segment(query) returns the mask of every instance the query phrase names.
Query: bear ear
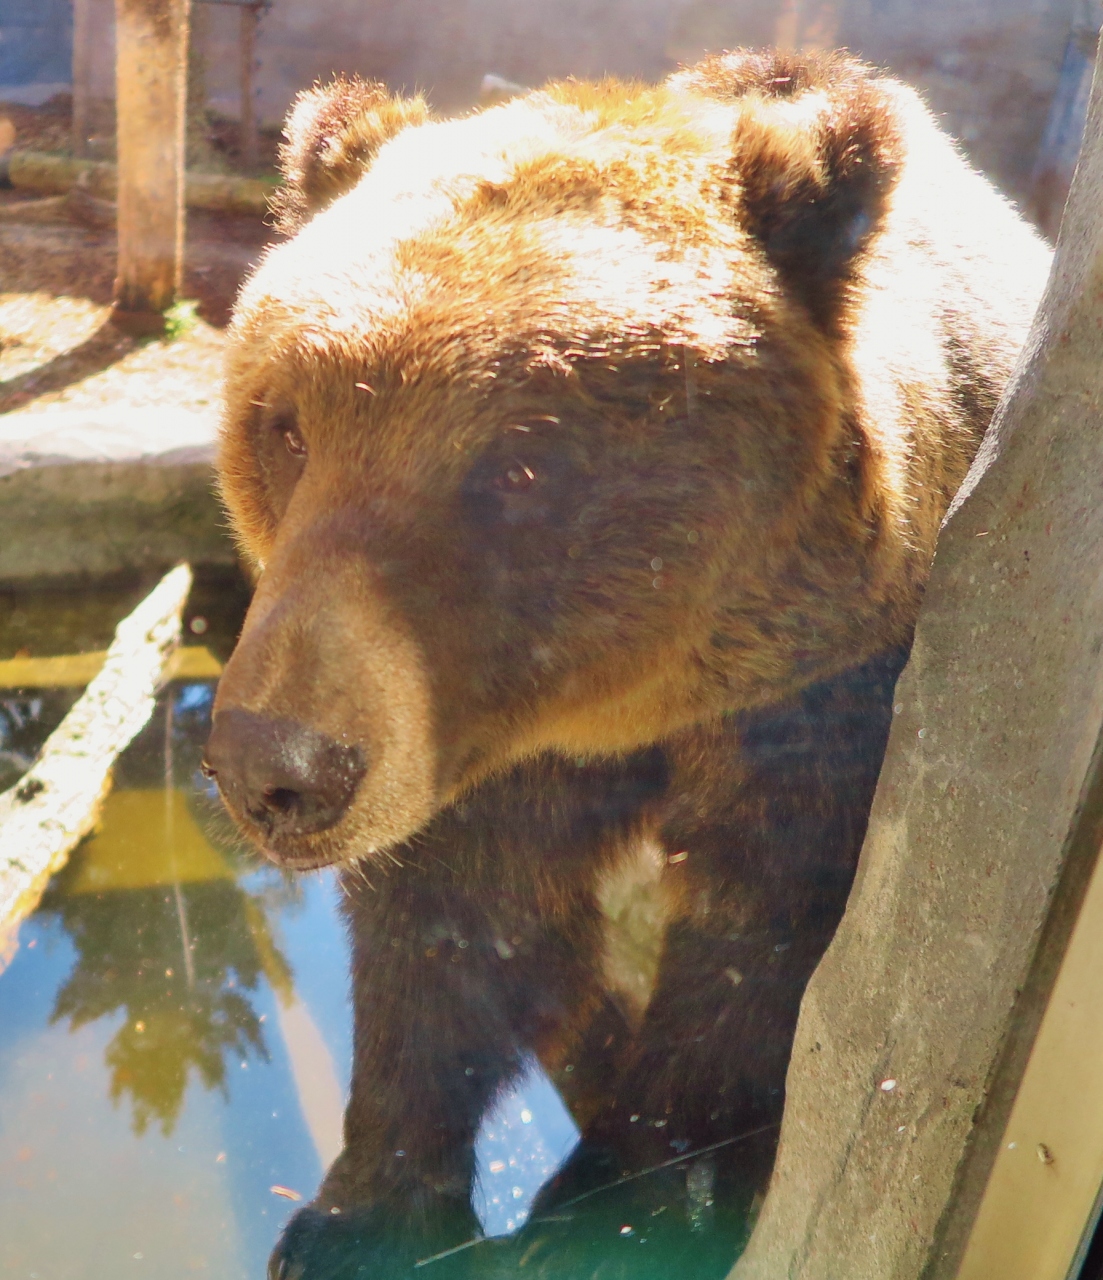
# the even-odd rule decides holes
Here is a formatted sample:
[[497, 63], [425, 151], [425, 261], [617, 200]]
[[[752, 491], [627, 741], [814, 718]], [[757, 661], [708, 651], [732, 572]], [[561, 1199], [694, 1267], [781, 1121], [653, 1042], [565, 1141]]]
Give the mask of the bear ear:
[[904, 153], [901, 126], [892, 86], [876, 78], [873, 69], [843, 54], [807, 55], [743, 52], [715, 56], [686, 74], [687, 88], [739, 104], [732, 139], [731, 178], [741, 222], [756, 236], [790, 288], [802, 297], [818, 320], [827, 324], [837, 318], [861, 255], [878, 228], [899, 175]]
[[297, 95], [284, 127], [285, 140], [279, 151], [279, 163], [285, 182], [274, 202], [278, 228], [288, 234], [300, 228], [310, 217], [353, 187], [383, 143], [407, 127], [427, 122], [431, 115], [423, 97], [404, 98], [390, 95], [381, 83], [341, 77], [324, 86], [317, 85]]

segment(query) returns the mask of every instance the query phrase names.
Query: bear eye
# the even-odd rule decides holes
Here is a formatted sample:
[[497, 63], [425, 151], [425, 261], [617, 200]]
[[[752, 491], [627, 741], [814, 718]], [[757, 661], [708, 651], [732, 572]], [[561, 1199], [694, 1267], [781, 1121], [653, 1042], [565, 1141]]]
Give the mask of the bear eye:
[[522, 492], [530, 487], [536, 480], [535, 472], [528, 466], [518, 461], [514, 460], [499, 474], [494, 483], [496, 488], [504, 492]]
[[282, 426], [282, 435], [288, 452], [292, 455], [298, 457], [305, 457], [307, 453], [306, 444], [296, 425], [291, 424]]

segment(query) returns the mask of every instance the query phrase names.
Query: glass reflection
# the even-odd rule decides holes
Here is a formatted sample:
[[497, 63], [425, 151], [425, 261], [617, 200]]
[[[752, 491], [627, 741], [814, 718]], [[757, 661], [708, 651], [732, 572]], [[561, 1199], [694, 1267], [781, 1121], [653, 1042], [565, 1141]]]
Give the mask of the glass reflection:
[[51, 689], [21, 692], [0, 690], [0, 792], [9, 789], [30, 766], [38, 748], [48, 735], [61, 721], [81, 690]]

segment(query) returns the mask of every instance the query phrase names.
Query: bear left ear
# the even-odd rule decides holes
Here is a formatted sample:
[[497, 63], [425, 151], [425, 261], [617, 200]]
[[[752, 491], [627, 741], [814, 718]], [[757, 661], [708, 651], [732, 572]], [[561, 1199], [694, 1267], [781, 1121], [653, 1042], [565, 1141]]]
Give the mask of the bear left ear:
[[821, 323], [830, 324], [838, 315], [859, 258], [879, 226], [902, 165], [904, 152], [900, 121], [892, 90], [865, 65], [843, 55], [788, 55], [776, 54], [726, 54], [710, 67], [713, 93], [720, 79], [739, 106], [732, 137], [731, 177], [742, 223], [760, 240], [769, 259]]
[[274, 202], [278, 228], [290, 235], [311, 217], [354, 186], [383, 143], [407, 127], [427, 122], [431, 114], [423, 97], [404, 98], [390, 95], [383, 84], [340, 76], [327, 86], [318, 85], [297, 95], [284, 127], [285, 143], [280, 147], [279, 162], [285, 181]]

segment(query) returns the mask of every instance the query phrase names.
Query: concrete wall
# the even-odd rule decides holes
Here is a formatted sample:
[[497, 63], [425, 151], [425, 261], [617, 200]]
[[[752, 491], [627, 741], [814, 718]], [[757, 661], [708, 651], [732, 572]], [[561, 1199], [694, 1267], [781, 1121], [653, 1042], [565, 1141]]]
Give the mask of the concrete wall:
[[1057, 83], [1064, 51], [1074, 24], [1083, 24], [1081, 0], [928, 0], [920, 5], [911, 0], [849, 0], [840, 19], [837, 38], [873, 61], [885, 65], [922, 90], [951, 133], [960, 138], [976, 165], [997, 178], [1010, 195], [1025, 198]]
[[[528, 85], [555, 76], [617, 74], [654, 78], [710, 49], [770, 43], [847, 46], [918, 85], [976, 161], [1014, 197], [1025, 198], [1071, 29], [1087, 3], [1099, 17], [1099, 0], [703, 0], [387, 0], [316, 0], [310, 4], [276, 0], [261, 24], [259, 90], [260, 118], [278, 122], [296, 89], [341, 70], [377, 77], [396, 87], [423, 88], [441, 110], [459, 109], [475, 101], [482, 76], [489, 71]], [[237, 12], [209, 5], [205, 19], [209, 90], [213, 104], [226, 115], [238, 113]]]
[[[1026, 199], [1070, 32], [1100, 22], [1103, 0], [308, 0], [275, 0], [259, 26], [257, 89], [260, 119], [276, 126], [297, 90], [341, 71], [379, 78], [396, 88], [422, 88], [441, 111], [460, 109], [475, 102], [483, 75], [489, 72], [532, 86], [550, 77], [612, 74], [653, 79], [711, 49], [772, 43], [821, 47], [845, 45], [919, 86], [950, 131], [962, 139], [973, 160], [1017, 200]], [[234, 118], [240, 113], [238, 11], [227, 5], [195, 3], [195, 35], [202, 50], [208, 99], [216, 111]], [[95, 14], [94, 94], [105, 104], [112, 94], [113, 0], [90, 0]]]

